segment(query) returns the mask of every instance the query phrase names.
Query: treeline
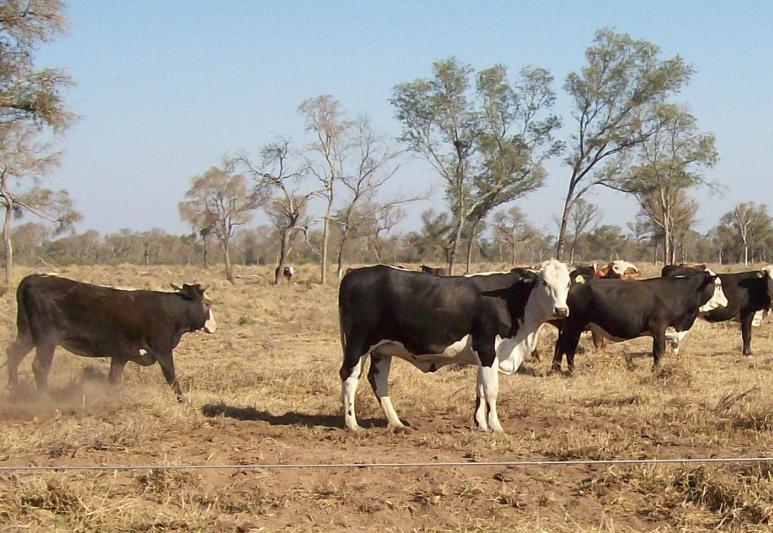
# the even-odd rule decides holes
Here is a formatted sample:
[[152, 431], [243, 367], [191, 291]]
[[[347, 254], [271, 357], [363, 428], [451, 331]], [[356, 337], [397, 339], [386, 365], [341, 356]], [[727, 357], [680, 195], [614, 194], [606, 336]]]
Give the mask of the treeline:
[[[49, 265], [55, 267], [79, 264], [205, 265], [223, 260], [217, 243], [196, 234], [173, 235], [159, 228], [141, 232], [127, 229], [103, 235], [94, 230], [57, 237], [47, 225], [27, 221], [12, 230], [17, 262], [30, 266]], [[773, 256], [773, 222], [764, 204], [742, 203], [721, 217], [720, 223], [704, 235], [687, 227], [680, 229], [675, 237], [677, 261], [682, 262], [769, 262]], [[347, 238], [348, 259], [352, 263], [419, 263], [446, 264], [450, 253], [448, 235], [453, 229], [447, 214], [429, 210], [422, 213], [419, 229], [407, 232], [379, 232], [375, 220], [359, 225]], [[473, 263], [535, 264], [552, 256], [555, 250], [556, 237], [533, 226], [519, 208], [511, 207], [497, 213], [465, 251]], [[660, 261], [663, 238], [651, 233], [640, 217], [625, 228], [615, 225], [599, 224], [594, 220], [578, 233], [570, 233], [568, 240], [575, 263], [601, 261], [622, 258], [639, 262]], [[231, 245], [232, 262], [241, 265], [275, 265], [281, 244], [280, 230], [269, 225], [235, 230]], [[306, 238], [298, 240], [286, 251], [292, 264], [318, 263], [322, 231], [308, 230]], [[329, 237], [331, 246], [336, 249], [344, 236], [336, 224]]]

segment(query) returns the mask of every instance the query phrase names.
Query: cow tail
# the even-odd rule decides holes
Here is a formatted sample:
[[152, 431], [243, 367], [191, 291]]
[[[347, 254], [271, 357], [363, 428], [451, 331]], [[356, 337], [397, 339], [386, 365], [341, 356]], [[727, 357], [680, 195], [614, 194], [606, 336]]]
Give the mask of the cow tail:
[[24, 278], [17, 288], [16, 300], [17, 298], [17, 339], [19, 339], [31, 336], [31, 332], [28, 315], [25, 302], [25, 294], [28, 287], [28, 278]]

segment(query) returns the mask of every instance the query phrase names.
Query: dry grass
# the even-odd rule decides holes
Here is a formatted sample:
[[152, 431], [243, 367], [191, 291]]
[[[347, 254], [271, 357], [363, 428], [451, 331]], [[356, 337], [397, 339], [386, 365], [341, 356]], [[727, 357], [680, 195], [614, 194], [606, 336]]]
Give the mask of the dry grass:
[[[113, 390], [105, 382], [108, 360], [86, 359], [57, 351], [51, 376], [52, 394], [44, 399], [33, 390], [29, 356], [21, 365], [22, 394], [1, 403], [0, 464], [331, 462], [335, 461], [496, 460], [523, 458], [580, 459], [769, 455], [773, 447], [773, 341], [769, 324], [754, 329], [754, 358], [741, 358], [739, 326], [698, 323], [679, 358], [666, 357], [663, 376], [651, 376], [650, 341], [644, 339], [611, 346], [603, 354], [594, 353], [586, 340], [573, 378], [547, 374], [554, 333], [541, 340], [542, 361], [528, 361], [520, 375], [501, 378], [500, 415], [508, 436], [481, 434], [472, 429], [474, 369], [445, 369], [427, 376], [401, 361], [393, 364], [392, 395], [399, 414], [417, 430], [402, 434], [389, 433], [366, 380], [362, 380], [357, 409], [366, 431], [353, 435], [341, 430], [336, 288], [311, 284], [317, 270], [303, 266], [295, 283], [277, 289], [269, 285], [270, 268], [241, 269], [236, 287], [220, 280], [221, 272], [192, 268], [72, 267], [61, 274], [87, 281], [164, 290], [171, 281], [209, 281], [220, 328], [217, 335], [186, 335], [176, 352], [176, 364], [190, 402], [178, 405], [157, 367], [127, 366], [124, 384]], [[504, 528], [528, 531], [608, 531], [694, 529], [769, 530], [773, 525], [773, 466], [584, 467], [532, 469], [502, 468], [378, 471], [163, 471], [5, 475], [0, 478], [0, 525], [4, 530], [129, 531], [370, 528], [388, 531], [492, 531]], [[15, 300], [10, 292], [0, 299], [6, 326], [0, 329], [0, 345], [14, 333]]]

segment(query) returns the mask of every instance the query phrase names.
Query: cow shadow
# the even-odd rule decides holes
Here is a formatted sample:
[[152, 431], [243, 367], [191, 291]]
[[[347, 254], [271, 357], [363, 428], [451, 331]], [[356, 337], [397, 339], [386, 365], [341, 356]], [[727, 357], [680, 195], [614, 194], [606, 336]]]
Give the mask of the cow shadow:
[[[235, 406], [222, 403], [212, 403], [201, 406], [201, 413], [207, 417], [227, 417], [242, 421], [262, 421], [274, 426], [297, 426], [308, 427], [343, 428], [343, 415], [304, 413], [293, 411], [288, 411], [281, 415], [277, 415], [251, 407]], [[358, 420], [362, 428], [373, 428], [386, 427], [386, 421], [372, 418]]]

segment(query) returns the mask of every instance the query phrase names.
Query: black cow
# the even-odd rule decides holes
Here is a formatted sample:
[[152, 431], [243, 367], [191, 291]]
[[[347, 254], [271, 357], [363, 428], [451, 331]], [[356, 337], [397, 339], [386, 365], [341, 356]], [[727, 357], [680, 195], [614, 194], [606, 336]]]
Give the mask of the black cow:
[[124, 366], [130, 360], [146, 367], [158, 362], [167, 381], [180, 400], [182, 392], [176, 379], [172, 353], [184, 333], [201, 329], [213, 334], [217, 327], [210, 308], [212, 303], [204, 296], [205, 287], [198, 285], [173, 286], [177, 292], [164, 292], [141, 290], [124, 290], [89, 284], [49, 275], [32, 275], [24, 278], [17, 289], [17, 339], [7, 348], [7, 361], [9, 376], [8, 388], [12, 390], [16, 387], [18, 365], [34, 346], [36, 351], [32, 366], [38, 390], [46, 390], [47, 378], [56, 346], [60, 345], [74, 354], [89, 357], [111, 357], [110, 382], [115, 384], [121, 377]]
[[392, 405], [388, 392], [388, 376], [392, 358], [398, 357], [406, 360], [425, 372], [433, 372], [447, 364], [476, 364], [478, 368], [477, 405], [474, 420], [480, 429], [502, 431], [496, 409], [499, 370], [514, 371], [521, 362], [525, 349], [522, 344], [535, 335], [543, 321], [556, 316], [567, 316], [566, 297], [569, 286], [568, 268], [558, 261], [547, 261], [538, 273], [527, 269], [515, 269], [508, 273], [494, 273], [465, 276], [439, 277], [401, 270], [382, 265], [350, 270], [342, 280], [339, 293], [339, 307], [343, 363], [340, 371], [345, 422], [349, 429], [358, 430], [354, 404], [356, 389], [366, 356], [372, 356], [368, 378], [390, 426], [396, 429], [403, 426]]
[[614, 341], [620, 341], [645, 336], [653, 336], [654, 370], [658, 371], [666, 340], [666, 328], [673, 327], [679, 331], [686, 331], [691, 327], [699, 312], [726, 305], [720, 279], [712, 273], [704, 272], [699, 275], [669, 279], [659, 278], [637, 281], [593, 279], [586, 283], [573, 286], [567, 299], [570, 314], [561, 326], [552, 366], [554, 371], [560, 371], [563, 355], [566, 354], [569, 371], [574, 371], [574, 355], [582, 332], [588, 327]]
[[[773, 268], [767, 267], [760, 270], [729, 274], [718, 274], [721, 280], [724, 293], [728, 301], [728, 305], [699, 315], [708, 322], [722, 322], [734, 319], [740, 321], [743, 346], [742, 353], [746, 356], [751, 356], [752, 325], [757, 314], [770, 309], [773, 295]], [[700, 271], [696, 267], [685, 265], [667, 265], [662, 270], [661, 275], [666, 278], [681, 275], [692, 275]], [[680, 344], [686, 335], [686, 331], [678, 331], [668, 339], [672, 344], [674, 353], [678, 354]]]

